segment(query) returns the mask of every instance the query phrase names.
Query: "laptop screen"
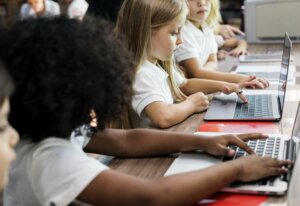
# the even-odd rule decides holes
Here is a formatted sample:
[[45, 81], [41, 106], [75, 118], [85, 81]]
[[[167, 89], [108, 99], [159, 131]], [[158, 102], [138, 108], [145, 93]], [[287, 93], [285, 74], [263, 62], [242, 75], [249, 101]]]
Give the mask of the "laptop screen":
[[288, 71], [290, 59], [291, 48], [292, 44], [290, 39], [287, 33], [286, 33], [283, 47], [283, 51], [281, 65], [280, 77], [279, 80], [278, 91], [279, 101], [280, 99], [281, 112], [283, 111], [284, 103], [284, 99], [287, 83], [288, 75]]

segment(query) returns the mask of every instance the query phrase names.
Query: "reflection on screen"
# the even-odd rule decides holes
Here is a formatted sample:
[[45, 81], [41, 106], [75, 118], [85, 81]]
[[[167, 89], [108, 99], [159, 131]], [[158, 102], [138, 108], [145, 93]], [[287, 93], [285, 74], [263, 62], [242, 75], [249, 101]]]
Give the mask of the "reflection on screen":
[[285, 38], [283, 50], [281, 66], [280, 76], [279, 80], [278, 93], [279, 99], [280, 101], [281, 111], [283, 111], [284, 103], [284, 97], [287, 84], [288, 72], [290, 58], [291, 48], [291, 42], [288, 36], [286, 34]]

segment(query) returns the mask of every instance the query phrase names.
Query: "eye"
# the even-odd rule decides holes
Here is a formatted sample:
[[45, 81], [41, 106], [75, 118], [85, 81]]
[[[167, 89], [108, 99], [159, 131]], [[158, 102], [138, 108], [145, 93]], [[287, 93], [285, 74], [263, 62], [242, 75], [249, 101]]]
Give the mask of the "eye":
[[8, 125], [4, 125], [6, 126], [1, 126], [0, 129], [0, 133], [6, 132], [5, 131], [8, 127]]

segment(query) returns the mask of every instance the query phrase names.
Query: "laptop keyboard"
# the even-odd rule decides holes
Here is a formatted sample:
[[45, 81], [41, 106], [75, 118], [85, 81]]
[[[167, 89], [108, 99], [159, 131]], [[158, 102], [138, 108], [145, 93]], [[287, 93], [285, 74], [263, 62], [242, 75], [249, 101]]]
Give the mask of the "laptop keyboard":
[[[280, 146], [280, 137], [269, 137], [268, 139], [260, 140], [252, 140], [247, 142], [247, 145], [259, 156], [263, 157], [278, 158]], [[224, 156], [222, 161], [226, 161], [236, 159], [240, 157], [246, 156], [249, 154], [242, 149], [236, 146], [231, 146], [231, 148], [235, 150], [235, 155], [232, 157]], [[246, 184], [257, 185], [268, 185], [272, 186], [274, 183], [275, 179], [276, 178], [272, 177], [271, 178], [267, 178], [259, 181], [255, 181]], [[245, 183], [236, 182], [231, 185], [235, 186], [239, 186], [245, 184]]]
[[246, 104], [237, 102], [234, 117], [236, 119], [258, 118], [269, 118], [273, 116], [272, 101], [272, 96], [270, 95], [245, 95], [246, 99], [247, 97], [248, 103]]

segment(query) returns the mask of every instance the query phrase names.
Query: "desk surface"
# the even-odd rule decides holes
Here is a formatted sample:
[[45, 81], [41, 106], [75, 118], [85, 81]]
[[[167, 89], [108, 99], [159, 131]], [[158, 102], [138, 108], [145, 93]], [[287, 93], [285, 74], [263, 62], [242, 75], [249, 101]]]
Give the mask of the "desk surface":
[[[109, 166], [113, 169], [129, 174], [140, 177], [151, 179], [162, 177], [177, 156], [176, 154], [173, 155], [160, 157], [150, 158], [121, 159], [119, 158], [112, 160]], [[291, 132], [294, 119], [298, 103], [300, 99], [300, 95], [293, 95], [294, 92], [300, 92], [300, 44], [296, 45], [293, 45], [293, 49], [292, 53], [296, 67], [296, 71], [294, 75], [296, 78], [296, 83], [292, 85], [288, 85], [287, 90], [288, 93], [291, 93], [290, 98], [287, 98], [285, 102], [283, 118], [279, 123], [275, 123], [279, 130], [283, 134], [290, 134]], [[199, 113], [193, 115], [188, 118], [183, 122], [168, 129], [168, 131], [178, 131], [183, 132], [192, 133], [196, 131], [200, 124], [204, 123], [203, 117], [205, 113]], [[248, 50], [252, 53], [278, 52], [282, 49], [282, 45], [260, 44], [258, 45], [250, 45]], [[230, 57], [225, 60], [220, 62], [219, 65], [220, 70], [225, 71], [231, 71], [239, 62], [237, 58], [232, 58]], [[286, 196], [281, 197], [269, 197], [267, 203], [274, 203], [278, 204], [286, 202]]]

